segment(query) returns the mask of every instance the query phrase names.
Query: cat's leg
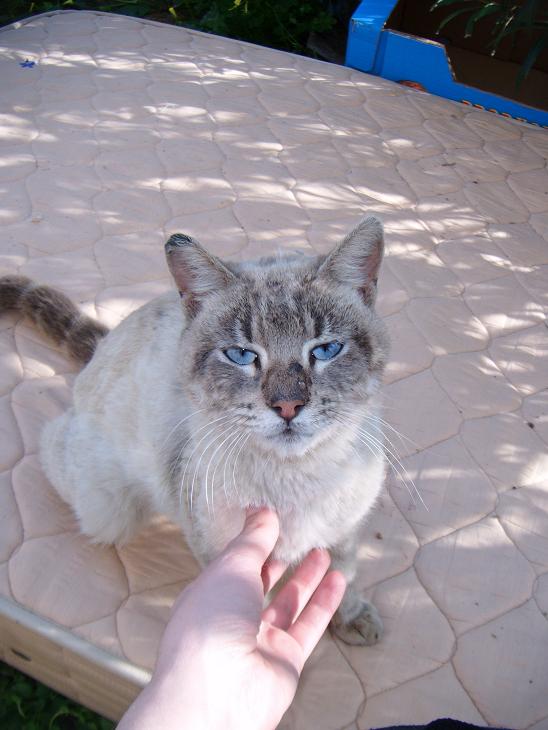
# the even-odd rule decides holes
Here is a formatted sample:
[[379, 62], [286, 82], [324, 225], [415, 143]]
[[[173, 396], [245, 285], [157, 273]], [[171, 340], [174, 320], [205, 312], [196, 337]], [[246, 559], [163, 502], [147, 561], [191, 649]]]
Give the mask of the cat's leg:
[[341, 571], [347, 580], [347, 588], [340, 606], [331, 623], [332, 632], [346, 643], [356, 645], [372, 645], [379, 641], [383, 633], [383, 626], [382, 621], [374, 605], [363, 598], [355, 586], [357, 540], [355, 535], [343, 543], [330, 550], [332, 559], [331, 568]]
[[41, 461], [48, 479], [62, 498], [71, 506], [77, 518], [82, 532], [97, 542], [110, 544], [126, 542], [148, 518], [150, 514], [148, 503], [138, 484], [129, 479], [121, 459], [112, 444], [112, 440], [100, 430], [94, 420], [85, 414], [76, 414], [71, 410], [46, 425], [41, 438]]

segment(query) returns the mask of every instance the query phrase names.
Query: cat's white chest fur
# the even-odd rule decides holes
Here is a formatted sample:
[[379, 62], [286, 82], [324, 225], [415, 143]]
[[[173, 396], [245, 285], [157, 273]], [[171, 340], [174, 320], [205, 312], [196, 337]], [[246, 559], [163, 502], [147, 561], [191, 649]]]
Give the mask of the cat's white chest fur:
[[321, 458], [317, 454], [297, 464], [290, 462], [280, 463], [252, 451], [240, 453], [235, 469], [214, 480], [205, 467], [195, 481], [191, 507], [188, 489], [181, 501], [180, 512], [183, 529], [196, 535], [193, 547], [208, 558], [216, 554], [241, 530], [246, 506], [269, 506], [277, 512], [280, 520], [280, 534], [273, 556], [288, 563], [297, 563], [314, 547], [333, 547], [341, 542], [341, 534], [354, 527], [371, 508], [379, 493], [383, 480], [385, 464], [381, 454], [360, 453], [340, 439], [324, 447]]

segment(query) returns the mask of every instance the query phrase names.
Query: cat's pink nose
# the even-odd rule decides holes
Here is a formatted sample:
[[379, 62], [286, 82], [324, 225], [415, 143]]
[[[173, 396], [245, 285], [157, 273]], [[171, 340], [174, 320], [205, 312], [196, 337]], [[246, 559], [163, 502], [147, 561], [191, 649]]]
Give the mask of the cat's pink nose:
[[304, 400], [298, 400], [284, 401], [280, 400], [272, 404], [272, 408], [277, 412], [279, 416], [288, 422], [293, 419], [304, 405]]

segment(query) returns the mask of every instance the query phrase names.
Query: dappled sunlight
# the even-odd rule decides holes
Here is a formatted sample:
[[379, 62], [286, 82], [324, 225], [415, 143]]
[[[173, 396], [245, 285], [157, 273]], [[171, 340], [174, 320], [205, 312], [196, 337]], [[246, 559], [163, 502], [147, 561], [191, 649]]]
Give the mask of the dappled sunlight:
[[3, 145], [13, 145], [29, 143], [36, 133], [32, 121], [24, 116], [11, 113], [0, 112], [0, 137]]
[[497, 617], [531, 597], [535, 579], [535, 572], [529, 563], [515, 547], [496, 517], [488, 517], [483, 520], [448, 535], [422, 549], [416, 563], [418, 577], [437, 605], [451, 621], [457, 635]]
[[517, 490], [510, 490], [503, 495], [497, 508], [497, 512], [504, 526], [520, 548], [536, 567], [544, 572], [548, 566], [548, 542], [546, 538], [548, 526], [548, 483], [545, 478], [543, 481], [531, 486]]
[[517, 282], [513, 274], [469, 287], [464, 295], [465, 302], [475, 314], [480, 317], [489, 331], [492, 335], [501, 336], [542, 323], [545, 318], [543, 307], [541, 303]]
[[[474, 672], [491, 679], [502, 665], [519, 693], [527, 728], [548, 717], [548, 705], [540, 695], [548, 670], [534, 652], [541, 639], [536, 576], [548, 572], [548, 439], [547, 430], [548, 347], [543, 286], [548, 250], [543, 234], [548, 207], [525, 174], [546, 175], [542, 132], [341, 67], [172, 27], [89, 13], [71, 13], [36, 19], [18, 31], [0, 32], [0, 168], [1, 274], [18, 273], [62, 290], [86, 313], [112, 328], [142, 305], [174, 288], [165, 260], [163, 242], [176, 231], [197, 238], [211, 253], [237, 262], [267, 255], [328, 254], [367, 213], [384, 221], [385, 249], [377, 305], [392, 338], [381, 409], [389, 465], [385, 490], [363, 527], [357, 552], [358, 584], [378, 606], [387, 634], [377, 647], [349, 647], [326, 636], [324, 653], [313, 669], [319, 685], [307, 684], [294, 716], [300, 722], [313, 694], [318, 716], [333, 697], [327, 676], [343, 676], [350, 724], [366, 725], [358, 717], [365, 687], [368, 700], [397, 706], [398, 693], [423, 682], [451, 694], [456, 685], [467, 706], [479, 707], [491, 725], [504, 725], [509, 699], [494, 680], [484, 687]], [[14, 519], [8, 550], [0, 538], [0, 570], [9, 571], [8, 597], [82, 632], [92, 644], [106, 645], [149, 668], [172, 601], [195, 567], [175, 524], [155, 522], [122, 549], [91, 547], [83, 537], [63, 529], [41, 532], [33, 507], [31, 474], [42, 405], [77, 366], [22, 320], [10, 315], [0, 321], [2, 466]], [[521, 684], [524, 666], [535, 666], [534, 684]], [[27, 57], [37, 62], [33, 69], [18, 66]]]
[[390, 141], [390, 145], [399, 156], [404, 157], [414, 157], [414, 151], [416, 147], [416, 140], [409, 136], [406, 136], [402, 134], [392, 134]]
[[[404, 459], [401, 474], [393, 473], [389, 478], [388, 485], [390, 493], [422, 542], [427, 542], [453, 532], [459, 528], [475, 522], [491, 512], [497, 503], [497, 492], [495, 488], [469, 455], [461, 439], [457, 436]], [[419, 501], [412, 487], [413, 483], [421, 495], [427, 510]]]
[[97, 63], [91, 54], [73, 52], [53, 51], [42, 60], [41, 65], [49, 70], [56, 69], [70, 69], [83, 72], [88, 70], [88, 67], [96, 67]]
[[548, 472], [548, 453], [545, 445], [518, 413], [506, 413], [483, 419], [466, 421], [461, 433], [466, 446], [474, 458], [490, 477], [505, 488], [513, 486], [526, 486], [540, 482], [545, 479]]
[[517, 467], [517, 480], [527, 484], [534, 483], [543, 479], [548, 472], [548, 455], [545, 453], [535, 453], [524, 447], [521, 447], [511, 443], [497, 445], [494, 454], [501, 463], [505, 465]]
[[[499, 339], [493, 347], [493, 351], [498, 360], [501, 371], [523, 392], [532, 393], [537, 392], [538, 386], [543, 384], [542, 364], [547, 355], [548, 346], [545, 333], [541, 326], [513, 336]], [[540, 376], [541, 382], [537, 382]]]
[[110, 327], [116, 326], [131, 313], [155, 297], [159, 296], [173, 289], [171, 277], [166, 276], [155, 281], [149, 282], [145, 285], [134, 283], [107, 287], [96, 297], [96, 305], [101, 321]]
[[480, 258], [488, 264], [506, 269], [508, 271], [512, 270], [515, 271], [525, 271], [529, 270], [525, 267], [514, 267], [504, 256], [500, 255], [491, 255], [486, 253], [484, 254], [480, 254]]
[[487, 223], [482, 214], [481, 210], [475, 210], [461, 192], [456, 192], [434, 197], [429, 197], [419, 202], [417, 209], [420, 217], [434, 234], [442, 238], [451, 238], [473, 233], [478, 233], [485, 230]]
[[95, 123], [95, 111], [90, 117], [90, 110], [83, 108], [84, 104], [78, 103], [79, 109], [74, 109], [74, 104], [68, 104], [65, 102], [56, 103], [48, 103], [43, 110], [38, 110], [36, 117], [38, 121], [45, 124], [39, 124], [40, 130], [40, 134], [45, 133], [54, 133], [49, 129], [58, 125], [63, 125], [56, 131], [61, 139], [66, 131], [63, 127], [77, 127], [89, 133], [90, 121]]

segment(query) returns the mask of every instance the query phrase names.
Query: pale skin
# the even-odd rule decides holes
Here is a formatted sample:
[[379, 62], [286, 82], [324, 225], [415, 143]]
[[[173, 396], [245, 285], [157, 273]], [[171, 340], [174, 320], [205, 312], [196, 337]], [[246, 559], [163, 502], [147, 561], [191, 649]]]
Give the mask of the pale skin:
[[273, 511], [263, 509], [248, 512], [243, 530], [177, 599], [160, 645], [157, 664], [151, 681], [128, 710], [118, 726], [119, 730], [242, 730], [274, 730], [293, 700], [303, 666], [321, 637], [342, 599], [347, 584], [339, 571], [329, 571], [330, 558], [326, 550], [312, 550], [267, 608], [263, 609], [265, 595], [281, 576], [287, 566], [278, 561], [268, 561], [279, 534], [278, 518]]

